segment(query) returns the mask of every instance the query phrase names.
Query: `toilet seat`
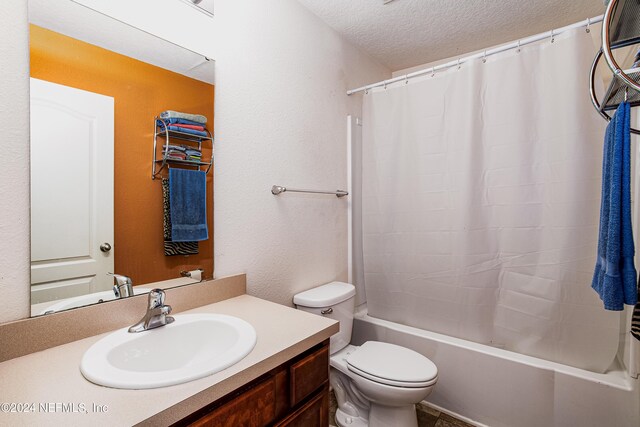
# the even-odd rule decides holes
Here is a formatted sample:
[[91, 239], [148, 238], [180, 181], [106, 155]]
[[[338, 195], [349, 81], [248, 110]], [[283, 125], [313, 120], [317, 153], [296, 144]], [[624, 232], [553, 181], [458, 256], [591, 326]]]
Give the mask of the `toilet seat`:
[[375, 382], [391, 386], [410, 388], [418, 388], [429, 387], [437, 382], [437, 367], [429, 359], [414, 351], [397, 345], [374, 341], [368, 341], [347, 356], [346, 363], [349, 371]]

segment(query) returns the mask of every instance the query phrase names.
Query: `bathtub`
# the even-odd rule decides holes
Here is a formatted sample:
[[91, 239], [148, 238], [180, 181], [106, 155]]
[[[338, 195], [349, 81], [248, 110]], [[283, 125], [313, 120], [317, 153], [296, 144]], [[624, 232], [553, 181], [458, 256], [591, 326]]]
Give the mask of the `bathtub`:
[[640, 427], [640, 381], [630, 377], [619, 363], [604, 374], [599, 374], [497, 348], [370, 317], [364, 308], [355, 315], [352, 343], [358, 346], [368, 340], [377, 340], [401, 345], [419, 352], [432, 360], [438, 366], [439, 376], [435, 389], [424, 403], [437, 409], [478, 426], [505, 427], [603, 427]]

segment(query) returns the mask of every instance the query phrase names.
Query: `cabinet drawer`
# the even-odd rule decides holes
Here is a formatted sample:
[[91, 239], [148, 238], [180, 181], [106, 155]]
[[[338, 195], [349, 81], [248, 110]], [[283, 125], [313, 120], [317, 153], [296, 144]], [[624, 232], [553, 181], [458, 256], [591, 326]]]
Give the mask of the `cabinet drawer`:
[[290, 366], [290, 401], [292, 407], [296, 405], [319, 388], [325, 384], [328, 379], [329, 363], [329, 347], [325, 346]]
[[317, 395], [295, 412], [284, 420], [276, 425], [276, 427], [324, 427], [328, 426], [328, 416], [329, 408], [328, 403], [329, 399], [328, 392], [328, 387], [323, 387]]
[[234, 427], [238, 426], [247, 427], [261, 427], [272, 423], [275, 419], [275, 379], [271, 378], [247, 391], [191, 424], [194, 427]]

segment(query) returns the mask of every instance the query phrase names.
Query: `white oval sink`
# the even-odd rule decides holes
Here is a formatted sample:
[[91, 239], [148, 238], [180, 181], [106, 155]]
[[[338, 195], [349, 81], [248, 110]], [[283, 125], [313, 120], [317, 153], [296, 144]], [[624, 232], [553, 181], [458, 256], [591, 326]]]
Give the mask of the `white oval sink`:
[[[83, 306], [114, 300], [116, 299], [114, 292], [112, 290], [108, 290], [64, 299], [55, 302], [51, 305], [42, 310], [40, 314], [46, 314]], [[152, 289], [147, 287], [133, 287], [134, 295], [138, 295], [147, 293]]]
[[82, 359], [80, 367], [83, 376], [91, 382], [108, 387], [127, 389], [144, 389], [162, 387], [179, 384], [201, 378], [223, 370], [238, 362], [251, 352], [256, 342], [256, 331], [248, 322], [235, 317], [218, 314], [185, 314], [175, 316], [175, 321], [168, 325], [138, 333], [129, 333], [127, 328], [116, 331], [97, 342], [86, 351]]

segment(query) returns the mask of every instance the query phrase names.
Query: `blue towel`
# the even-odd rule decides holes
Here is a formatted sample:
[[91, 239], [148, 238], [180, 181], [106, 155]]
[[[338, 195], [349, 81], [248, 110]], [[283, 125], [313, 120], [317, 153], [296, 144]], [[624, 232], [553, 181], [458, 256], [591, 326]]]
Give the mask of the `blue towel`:
[[[167, 126], [168, 130], [191, 134], [204, 137], [208, 137], [209, 136], [207, 132], [198, 130], [180, 127], [175, 126], [171, 126], [171, 123], [168, 123]], [[157, 123], [161, 130], [164, 130], [165, 123], [161, 120], [157, 120]], [[174, 120], [187, 121], [182, 119], [169, 119]], [[201, 126], [201, 125], [202, 124], [195, 124]]]
[[169, 171], [169, 188], [171, 223], [172, 227], [171, 240], [177, 242], [199, 241], [208, 239], [208, 232], [206, 214], [206, 175], [204, 171], [200, 171], [172, 168]]
[[192, 129], [185, 128], [174, 126], [169, 125], [168, 128], [171, 131], [181, 132], [203, 137], [208, 137], [208, 135], [206, 132]]
[[604, 148], [600, 228], [598, 246], [598, 257], [592, 282], [592, 287], [599, 295], [607, 310], [623, 310], [623, 304], [636, 305], [638, 293], [636, 283], [637, 275], [634, 263], [634, 247], [631, 220], [630, 161], [630, 104], [621, 103], [606, 130]]
[[205, 124], [186, 119], [174, 118], [164, 118], [162, 119], [158, 119], [157, 122], [159, 126], [163, 126], [165, 124], [163, 123], [172, 124], [185, 124], [199, 126], [205, 126]]

